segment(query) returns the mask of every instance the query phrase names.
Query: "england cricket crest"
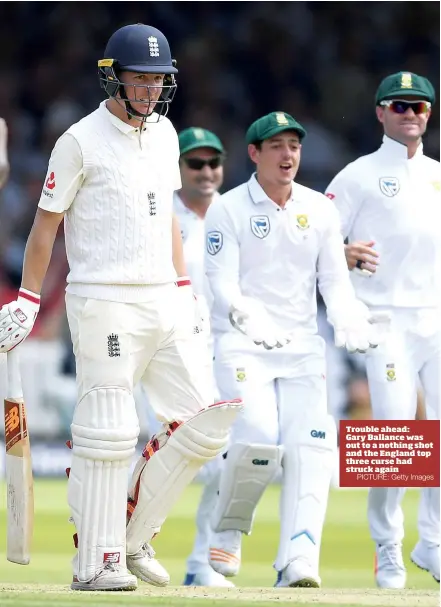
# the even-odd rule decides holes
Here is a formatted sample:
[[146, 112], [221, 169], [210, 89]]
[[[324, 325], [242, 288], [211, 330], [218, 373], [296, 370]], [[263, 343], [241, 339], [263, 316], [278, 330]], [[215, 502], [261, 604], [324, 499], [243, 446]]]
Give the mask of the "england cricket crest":
[[250, 219], [251, 230], [254, 235], [260, 239], [264, 239], [269, 234], [270, 230], [270, 225], [269, 216], [260, 215], [258, 216], [252, 216]]
[[304, 214], [301, 214], [296, 216], [297, 222], [297, 228], [301, 230], [305, 230], [309, 228], [310, 227], [308, 219], [308, 216]]
[[212, 256], [217, 254], [221, 249], [223, 245], [223, 236], [221, 232], [217, 231], [210, 231], [207, 235], [207, 240], [206, 244], [207, 248], [207, 252]]
[[388, 381], [395, 381], [396, 379], [395, 365], [392, 363], [386, 365], [386, 376]]
[[379, 181], [380, 189], [383, 194], [388, 197], [393, 197], [398, 194], [400, 189], [400, 185], [398, 179], [394, 177], [382, 177]]

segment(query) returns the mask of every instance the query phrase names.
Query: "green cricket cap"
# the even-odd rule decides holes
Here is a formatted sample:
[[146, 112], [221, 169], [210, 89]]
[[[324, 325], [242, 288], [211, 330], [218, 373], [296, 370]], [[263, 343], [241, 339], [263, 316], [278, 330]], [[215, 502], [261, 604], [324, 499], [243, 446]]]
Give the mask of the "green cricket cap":
[[436, 98], [434, 87], [427, 78], [420, 76], [414, 73], [402, 71], [388, 76], [383, 79], [378, 88], [376, 94], [376, 105], [384, 100], [401, 98], [400, 96], [406, 95], [414, 96], [427, 101], [434, 103]]
[[191, 127], [184, 130], [179, 133], [179, 140], [180, 154], [182, 155], [192, 150], [205, 147], [213, 149], [220, 153], [224, 153], [224, 148], [219, 138], [211, 131], [197, 127]]
[[286, 113], [278, 111], [279, 112], [273, 112], [260, 118], [251, 124], [246, 133], [246, 143], [251, 144], [263, 141], [280, 133], [285, 131], [292, 130], [296, 132], [299, 136], [300, 142], [306, 135], [306, 130], [290, 115]]

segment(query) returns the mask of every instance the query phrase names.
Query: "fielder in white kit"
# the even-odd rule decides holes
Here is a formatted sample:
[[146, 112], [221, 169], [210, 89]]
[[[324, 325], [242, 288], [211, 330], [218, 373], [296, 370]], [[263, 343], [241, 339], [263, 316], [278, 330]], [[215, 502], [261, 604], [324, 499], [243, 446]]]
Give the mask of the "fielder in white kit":
[[280, 543], [274, 566], [278, 572], [278, 586], [320, 586], [319, 567], [320, 544], [336, 450], [336, 429], [334, 419], [327, 413], [324, 340], [317, 334], [316, 279], [327, 306], [327, 314], [336, 331], [336, 342], [352, 351], [364, 351], [377, 343], [367, 308], [356, 300], [347, 269], [336, 209], [325, 196], [293, 181], [297, 173], [305, 130], [291, 115], [274, 111], [254, 122], [247, 131], [248, 152], [258, 171], [247, 182], [224, 194], [209, 207], [206, 217], [207, 252], [206, 269], [214, 300], [211, 318], [215, 341], [215, 375], [222, 398], [239, 393], [245, 405], [234, 426], [220, 482], [219, 496], [212, 522], [214, 532], [210, 552], [210, 562], [216, 570], [228, 576], [237, 575], [240, 566], [242, 534], [250, 534], [257, 502], [282, 463], [283, 471]]
[[[357, 295], [372, 311], [387, 310], [392, 316], [391, 331], [386, 343], [366, 355], [366, 366], [374, 419], [415, 419], [417, 404], [417, 381], [419, 376], [424, 393], [427, 419], [439, 419], [441, 394], [440, 382], [441, 356], [441, 180], [439, 163], [423, 154], [422, 137], [426, 130], [435, 96], [434, 88], [426, 78], [407, 72], [400, 72], [384, 78], [376, 92], [376, 114], [384, 129], [383, 143], [378, 150], [349, 164], [336, 176], [327, 189], [327, 196], [333, 200], [340, 214], [343, 237], [349, 240], [346, 251], [349, 270], [358, 269], [366, 274], [352, 272], [352, 281]], [[406, 583], [406, 571], [402, 555], [402, 543], [404, 532], [401, 502], [405, 490], [401, 488], [371, 488], [368, 500], [368, 516], [371, 535], [376, 544], [376, 582], [383, 588], [403, 588]], [[419, 541], [411, 554], [411, 560], [420, 567], [429, 571], [439, 583], [440, 507], [439, 488], [422, 488], [418, 522]]]
[[[70, 267], [67, 283], [66, 306], [76, 360], [78, 399], [71, 426], [73, 451], [68, 487], [68, 501], [77, 533], [77, 552], [73, 560], [72, 590], [135, 590], [138, 578], [157, 586], [167, 585], [170, 576], [155, 558], [149, 542], [160, 529], [171, 507], [201, 467], [225, 449], [231, 425], [241, 407], [241, 402], [213, 404], [211, 379], [203, 370], [203, 351], [192, 338], [199, 322], [193, 292], [185, 272], [179, 226], [173, 215], [173, 191], [180, 188], [178, 137], [174, 128], [165, 115], [176, 90], [175, 76], [177, 72], [166, 37], [154, 27], [138, 24], [123, 27], [113, 34], [98, 65], [101, 85], [109, 97], [99, 108], [68, 129], [57, 142], [52, 153], [36, 217], [27, 244], [19, 299], [0, 310], [0, 348], [12, 349], [29, 334], [39, 307], [39, 296], [59, 224], [64, 219], [67, 254]], [[140, 431], [132, 391], [138, 380], [146, 384], [151, 404], [164, 428], [146, 447], [128, 486], [129, 468]]]

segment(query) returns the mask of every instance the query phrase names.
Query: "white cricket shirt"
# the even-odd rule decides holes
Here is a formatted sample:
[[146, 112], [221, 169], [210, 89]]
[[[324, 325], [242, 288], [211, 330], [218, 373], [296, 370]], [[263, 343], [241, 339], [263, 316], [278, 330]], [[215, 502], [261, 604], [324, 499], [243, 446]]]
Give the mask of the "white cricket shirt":
[[[54, 212], [65, 212], [64, 224], [67, 256], [70, 269], [67, 279], [67, 291], [80, 296], [131, 302], [143, 301], [147, 297], [148, 285], [171, 282], [177, 277], [172, 260], [172, 230], [173, 192], [181, 187], [179, 167], [179, 149], [177, 133], [169, 120], [163, 117], [159, 122], [147, 122], [144, 132], [123, 122], [108, 111], [104, 100], [98, 109], [69, 128], [56, 143], [50, 159], [47, 174], [39, 203], [40, 208]], [[153, 114], [152, 120], [156, 120], [158, 115]]]
[[358, 297], [370, 306], [403, 307], [428, 307], [441, 305], [441, 184], [440, 163], [423, 155], [422, 144], [412, 159], [407, 159], [407, 147], [384, 135], [382, 146], [376, 152], [359, 158], [345, 167], [333, 180], [327, 189], [327, 196], [332, 199], [340, 214], [342, 235], [350, 241], [375, 241], [374, 249], [379, 253], [379, 266], [375, 274], [368, 278], [351, 273], [352, 281]]
[[[203, 295], [211, 305], [211, 294], [209, 288], [204, 266], [205, 240], [205, 230], [204, 226], [205, 220], [185, 205], [180, 197], [178, 192], [174, 192], [174, 212], [179, 221], [183, 243], [184, 256], [188, 274], [191, 280], [194, 292], [198, 296]], [[214, 193], [213, 201], [219, 197], [219, 193]]]
[[251, 297], [263, 303], [271, 318], [282, 328], [289, 330], [301, 328], [310, 333], [317, 333], [316, 279], [327, 306], [343, 316], [356, 300], [347, 268], [337, 212], [331, 201], [322, 194], [293, 182], [291, 198], [283, 209], [269, 199], [253, 174], [249, 181], [224, 194], [210, 205], [205, 219], [206, 239], [206, 270], [214, 300], [212, 311], [212, 326], [214, 331], [234, 331], [228, 319], [229, 306], [240, 295]]

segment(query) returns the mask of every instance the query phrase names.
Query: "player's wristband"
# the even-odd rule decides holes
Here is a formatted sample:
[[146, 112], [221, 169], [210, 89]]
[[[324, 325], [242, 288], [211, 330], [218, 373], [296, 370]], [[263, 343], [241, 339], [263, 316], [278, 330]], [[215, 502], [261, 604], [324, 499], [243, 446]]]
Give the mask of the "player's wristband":
[[189, 277], [187, 276], [183, 276], [185, 277], [180, 277], [177, 279], [175, 284], [179, 287], [186, 286], [191, 286], [191, 281]]
[[22, 288], [19, 289], [18, 297], [26, 300], [34, 304], [39, 306], [40, 304], [40, 295], [34, 293], [26, 289]]

